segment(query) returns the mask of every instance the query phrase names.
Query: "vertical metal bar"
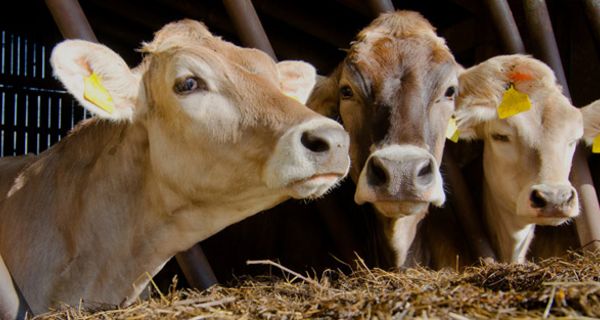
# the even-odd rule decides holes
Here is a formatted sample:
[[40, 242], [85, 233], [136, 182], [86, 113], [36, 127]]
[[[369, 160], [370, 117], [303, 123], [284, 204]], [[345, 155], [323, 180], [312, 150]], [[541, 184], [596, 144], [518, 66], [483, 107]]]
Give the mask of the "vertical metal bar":
[[196, 245], [182, 253], [177, 254], [176, 259], [186, 279], [190, 285], [198, 289], [205, 289], [215, 284], [218, 282], [206, 257], [200, 245], [196, 243]]
[[591, 28], [592, 33], [594, 37], [597, 47], [600, 48], [600, 0], [584, 0], [585, 11]]
[[567, 83], [559, 52], [545, 0], [523, 0], [527, 28], [532, 39], [539, 49], [540, 58], [553, 69], [559, 82], [564, 88], [565, 93], [570, 99], [570, 94]]
[[58, 27], [62, 35], [67, 39], [81, 39], [93, 42], [97, 42], [97, 39], [82, 9], [77, 0], [45, 0], [46, 4]]
[[485, 0], [489, 13], [501, 39], [506, 51], [516, 53], [525, 53], [525, 47], [509, 5], [506, 0]]
[[394, 6], [391, 0], [369, 0], [368, 2], [369, 6], [375, 17], [383, 13], [392, 12], [395, 10]]
[[256, 48], [262, 50], [276, 60], [276, 56], [264, 30], [252, 3], [250, 0], [223, 0], [223, 3], [227, 11], [242, 42], [246, 46]]
[[[600, 207], [589, 169], [584, 151], [579, 148], [574, 155], [571, 179], [579, 194], [582, 211], [576, 221], [576, 225], [581, 244], [592, 250], [600, 248]], [[542, 60], [546, 62], [555, 72], [559, 81], [563, 87], [566, 95], [570, 97], [569, 91], [553, 31], [546, 4], [544, 0], [523, 0], [527, 24], [528, 29], [533, 41], [538, 44]]]
[[479, 257], [485, 259], [497, 260], [496, 254], [492, 248], [491, 244], [482, 227], [483, 223], [481, 215], [476, 208], [473, 198], [462, 173], [451, 152], [452, 146], [446, 146], [443, 159], [443, 163], [450, 186], [453, 191], [453, 199], [455, 207], [455, 213], [461, 226], [464, 231], [467, 238], [467, 243], [475, 257]]

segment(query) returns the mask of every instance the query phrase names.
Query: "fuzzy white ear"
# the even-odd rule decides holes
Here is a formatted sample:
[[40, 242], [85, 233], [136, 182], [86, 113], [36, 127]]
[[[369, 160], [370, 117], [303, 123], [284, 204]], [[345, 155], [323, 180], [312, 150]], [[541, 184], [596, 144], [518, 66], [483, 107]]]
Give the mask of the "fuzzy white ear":
[[587, 145], [591, 145], [595, 137], [600, 134], [600, 100], [596, 100], [590, 104], [580, 109], [583, 117], [584, 127], [584, 134], [583, 138]]
[[[50, 60], [55, 75], [63, 84], [67, 90], [78, 100], [81, 105], [94, 114], [100, 117], [115, 120], [131, 120], [135, 107], [140, 81], [138, 77], [134, 76], [130, 69], [120, 56], [105, 46], [98, 44], [81, 40], [67, 40], [60, 43], [53, 49]], [[104, 103], [98, 103], [96, 99], [90, 98], [90, 85], [94, 91], [100, 91], [101, 100], [108, 101], [109, 106]], [[98, 82], [91, 86], [89, 78], [94, 73]], [[88, 85], [84, 84], [88, 78]]]
[[482, 103], [476, 103], [476, 101], [470, 101], [469, 105], [457, 102], [456, 109], [454, 115], [456, 119], [458, 129], [460, 133], [459, 139], [469, 140], [481, 138], [478, 135], [477, 127], [481, 124], [487, 121], [492, 120], [497, 118], [497, 114], [496, 109], [487, 105], [482, 100]]
[[316, 82], [316, 69], [311, 65], [301, 61], [282, 61], [277, 64], [278, 75], [281, 89], [285, 94], [298, 100], [304, 105], [308, 99], [313, 88]]

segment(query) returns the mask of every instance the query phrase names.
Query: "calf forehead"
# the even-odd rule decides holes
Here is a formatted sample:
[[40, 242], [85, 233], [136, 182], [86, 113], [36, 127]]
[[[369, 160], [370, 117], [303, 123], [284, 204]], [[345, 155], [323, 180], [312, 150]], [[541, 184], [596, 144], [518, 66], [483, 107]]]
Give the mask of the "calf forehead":
[[561, 95], [550, 95], [544, 97], [542, 101], [533, 100], [532, 110], [506, 119], [507, 123], [515, 127], [519, 137], [525, 145], [538, 150], [547, 150], [554, 149], [581, 137], [583, 133], [583, 123], [581, 114], [578, 109], [574, 107]]

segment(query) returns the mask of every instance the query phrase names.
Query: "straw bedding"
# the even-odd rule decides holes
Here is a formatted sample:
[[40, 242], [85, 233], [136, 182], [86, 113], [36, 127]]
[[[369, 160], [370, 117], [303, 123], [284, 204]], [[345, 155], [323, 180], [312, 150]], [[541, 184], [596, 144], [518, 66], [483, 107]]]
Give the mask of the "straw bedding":
[[153, 291], [152, 298], [140, 301], [126, 308], [97, 311], [68, 306], [38, 317], [50, 319], [273, 319], [388, 319], [419, 318], [428, 319], [549, 318], [600, 318], [600, 252], [584, 254], [573, 252], [567, 256], [521, 265], [498, 264], [494, 263], [468, 268], [460, 272], [449, 270], [434, 271], [423, 268], [412, 268], [391, 272], [361, 267], [349, 275], [336, 271], [328, 271], [318, 277], [312, 277], [298, 274], [270, 261], [256, 262], [270, 264], [284, 272], [285, 277], [242, 278], [227, 286], [216, 286], [203, 292], [173, 289], [166, 293]]

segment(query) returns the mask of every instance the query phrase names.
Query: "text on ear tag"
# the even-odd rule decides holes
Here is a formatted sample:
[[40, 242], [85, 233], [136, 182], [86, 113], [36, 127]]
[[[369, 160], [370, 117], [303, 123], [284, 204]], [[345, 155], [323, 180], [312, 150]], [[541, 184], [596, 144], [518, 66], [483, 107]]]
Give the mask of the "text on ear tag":
[[529, 110], [531, 107], [531, 102], [527, 94], [520, 92], [515, 89], [513, 85], [509, 85], [511, 86], [505, 91], [501, 102], [497, 109], [498, 115], [500, 119], [504, 119]]
[[88, 101], [99, 107], [110, 114], [114, 112], [115, 108], [113, 100], [110, 94], [107, 90], [102, 84], [100, 79], [94, 71], [92, 74], [84, 79], [84, 98]]
[[459, 138], [460, 133], [458, 129], [456, 121], [454, 117], [451, 117], [449, 120], [446, 132], [446, 138], [453, 142], [457, 143]]
[[600, 134], [594, 138], [592, 145], [592, 152], [595, 153], [600, 153]]

